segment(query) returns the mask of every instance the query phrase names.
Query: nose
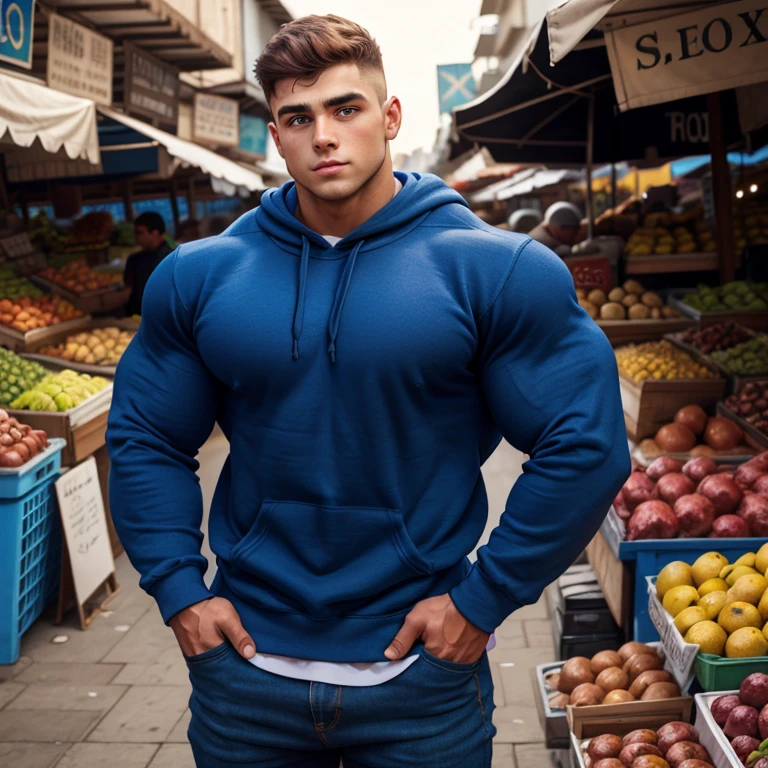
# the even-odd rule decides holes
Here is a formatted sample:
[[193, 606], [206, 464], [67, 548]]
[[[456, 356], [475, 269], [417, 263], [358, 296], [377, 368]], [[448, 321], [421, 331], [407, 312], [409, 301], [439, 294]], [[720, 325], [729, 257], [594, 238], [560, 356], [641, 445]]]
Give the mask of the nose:
[[318, 117], [315, 121], [315, 128], [313, 138], [313, 143], [314, 147], [318, 152], [329, 148], [336, 148], [338, 145], [338, 141], [331, 128], [332, 122], [324, 117]]

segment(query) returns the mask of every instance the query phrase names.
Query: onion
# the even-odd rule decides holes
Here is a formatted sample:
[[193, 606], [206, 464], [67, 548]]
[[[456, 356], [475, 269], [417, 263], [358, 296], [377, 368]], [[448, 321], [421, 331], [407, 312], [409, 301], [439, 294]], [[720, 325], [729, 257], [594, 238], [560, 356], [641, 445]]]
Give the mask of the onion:
[[644, 672], [637, 676], [630, 686], [629, 691], [635, 698], [639, 698], [651, 684], [661, 682], [673, 682], [673, 677], [668, 671], [661, 669], [649, 670]]
[[752, 537], [764, 537], [768, 536], [768, 500], [758, 494], [747, 492], [744, 497], [740, 506], [737, 512], [738, 516], [747, 521]]
[[710, 457], [702, 456], [689, 460], [683, 467], [681, 472], [697, 483], [701, 482], [706, 476], [717, 473], [717, 465]]
[[707, 445], [702, 444], [694, 447], [689, 453], [691, 458], [702, 457], [712, 457], [717, 455], [717, 451]]
[[732, 477], [724, 473], [720, 473], [708, 476], [698, 485], [697, 493], [709, 499], [714, 507], [716, 516], [734, 513], [742, 500], [743, 492]]
[[668, 539], [676, 537], [679, 529], [679, 523], [671, 507], [663, 501], [653, 500], [639, 505], [628, 522], [627, 527], [627, 541], [654, 539]]
[[656, 486], [655, 496], [668, 504], [672, 506], [683, 496], [693, 494], [696, 489], [695, 483], [685, 475], [680, 472], [674, 472], [664, 475], [660, 478]]
[[750, 537], [750, 531], [748, 523], [742, 518], [735, 515], [721, 515], [715, 519], [710, 533], [708, 538], [743, 538]]
[[646, 474], [652, 481], [657, 481], [662, 477], [670, 473], [679, 473], [684, 465], [680, 462], [668, 456], [663, 456], [654, 460], [646, 469]]
[[751, 465], [748, 463], [739, 467], [736, 471], [734, 478], [737, 484], [744, 490], [751, 490], [756, 482], [760, 477], [764, 476], [765, 472], [755, 465]]
[[650, 654], [655, 652], [651, 647], [643, 643], [635, 641], [630, 641], [621, 646], [618, 651], [619, 656], [626, 662], [633, 656], [637, 654]]
[[653, 481], [642, 471], [633, 471], [625, 483], [622, 489], [622, 493], [625, 504], [630, 511], [634, 511], [637, 506], [651, 499], [653, 495], [655, 488]]
[[615, 689], [606, 694], [605, 698], [603, 700], [603, 705], [625, 703], [637, 700], [633, 694], [626, 690], [620, 689]]
[[621, 667], [625, 661], [622, 658], [617, 652], [609, 650], [597, 652], [591, 659], [591, 667], [592, 671], [595, 675], [599, 675], [604, 670], [613, 667]]
[[629, 685], [629, 677], [620, 667], [612, 667], [604, 670], [598, 675], [595, 682], [599, 686], [607, 693], [617, 689], [627, 689]]
[[583, 683], [575, 688], [570, 697], [570, 704], [577, 707], [582, 706], [589, 706], [601, 704], [605, 695], [605, 691], [598, 685], [591, 683]]
[[704, 435], [705, 442], [717, 451], [727, 450], [733, 448], [743, 441], [744, 437], [743, 432], [736, 424], [729, 419], [724, 417], [713, 417], [708, 423]]
[[693, 449], [696, 444], [696, 436], [690, 429], [682, 424], [673, 423], [666, 425], [659, 429], [654, 439], [657, 445], [664, 451], [670, 453], [686, 453]]
[[634, 681], [640, 674], [649, 670], [657, 670], [662, 669], [663, 663], [661, 659], [655, 652], [651, 654], [637, 654], [629, 659], [625, 664], [624, 670], [629, 676], [630, 680]]
[[674, 418], [674, 422], [685, 426], [695, 434], [698, 435], [704, 432], [709, 418], [704, 410], [699, 405], [690, 405], [682, 408], [677, 412]]
[[679, 498], [674, 507], [674, 513], [677, 517], [679, 522], [679, 538], [697, 538], [706, 536], [711, 529], [715, 518], [715, 512], [714, 507], [710, 500], [698, 494], [690, 494]]
[[589, 659], [585, 657], [573, 657], [565, 662], [560, 671], [559, 687], [559, 691], [563, 693], [571, 693], [580, 685], [586, 683], [594, 683], [595, 676], [591, 668], [591, 663]]
[[587, 750], [587, 754], [594, 760], [599, 760], [618, 757], [623, 747], [622, 738], [612, 734], [604, 734], [590, 740]]
[[658, 682], [650, 684], [641, 696], [641, 700], [655, 700], [679, 697], [681, 694], [680, 690], [676, 683], [670, 682]]

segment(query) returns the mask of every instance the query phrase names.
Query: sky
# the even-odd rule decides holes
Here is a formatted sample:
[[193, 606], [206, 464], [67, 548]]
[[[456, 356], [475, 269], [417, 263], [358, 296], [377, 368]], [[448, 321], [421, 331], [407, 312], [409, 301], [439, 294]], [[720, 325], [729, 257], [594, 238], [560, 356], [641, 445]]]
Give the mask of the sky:
[[331, 13], [348, 18], [364, 26], [377, 40], [382, 50], [389, 94], [398, 96], [402, 102], [404, 118], [399, 136], [392, 144], [393, 158], [399, 153], [409, 154], [419, 147], [432, 148], [439, 123], [437, 64], [471, 63], [479, 32], [478, 16], [481, 0], [283, 0], [284, 5], [294, 17], [306, 15]]

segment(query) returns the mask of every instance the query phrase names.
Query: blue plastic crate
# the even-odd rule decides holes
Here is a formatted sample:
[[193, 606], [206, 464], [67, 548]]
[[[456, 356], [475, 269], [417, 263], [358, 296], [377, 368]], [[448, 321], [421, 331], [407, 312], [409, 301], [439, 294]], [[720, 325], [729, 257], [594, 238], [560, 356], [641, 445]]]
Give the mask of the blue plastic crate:
[[648, 601], [646, 577], [658, 575], [662, 568], [671, 562], [681, 560], [692, 564], [701, 554], [712, 551], [719, 551], [732, 562], [743, 554], [756, 551], [767, 542], [768, 538], [716, 538], [647, 540], [624, 542], [624, 525], [612, 507], [600, 528], [603, 536], [616, 557], [623, 561], [634, 562], [633, 613], [633, 639], [640, 642], [658, 641], [659, 636], [648, 614]]
[[50, 477], [57, 476], [60, 468], [62, 451], [66, 444], [66, 440], [59, 438], [51, 438], [49, 447], [29, 461], [17, 469], [0, 468], [0, 499], [15, 499], [25, 494]]
[[19, 498], [11, 500], [0, 499], [0, 664], [11, 664], [18, 660], [21, 636], [29, 628], [56, 593], [59, 583], [62, 545], [61, 532], [55, 488], [58, 472]]

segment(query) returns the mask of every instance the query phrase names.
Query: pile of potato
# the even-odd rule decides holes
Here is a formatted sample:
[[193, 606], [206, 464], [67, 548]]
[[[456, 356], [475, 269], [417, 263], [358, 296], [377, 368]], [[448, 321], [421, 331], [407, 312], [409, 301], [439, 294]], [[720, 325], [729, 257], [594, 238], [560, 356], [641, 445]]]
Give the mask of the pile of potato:
[[680, 313], [671, 307], [665, 306], [661, 298], [655, 293], [646, 290], [637, 280], [627, 280], [622, 287], [613, 288], [607, 295], [602, 289], [596, 289], [589, 291], [583, 288], [576, 289], [580, 306], [585, 309], [593, 320], [622, 320], [671, 319], [680, 317]]
[[53, 356], [68, 361], [81, 362], [87, 364], [110, 366], [117, 365], [125, 350], [135, 335], [134, 331], [123, 330], [117, 327], [104, 327], [95, 329], [68, 337], [65, 342], [57, 346], [40, 349], [40, 354]]
[[42, 430], [34, 430], [28, 425], [19, 423], [17, 419], [11, 418], [5, 410], [0, 409], [0, 468], [18, 468], [46, 449], [49, 444], [46, 432]]

